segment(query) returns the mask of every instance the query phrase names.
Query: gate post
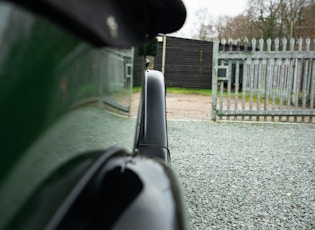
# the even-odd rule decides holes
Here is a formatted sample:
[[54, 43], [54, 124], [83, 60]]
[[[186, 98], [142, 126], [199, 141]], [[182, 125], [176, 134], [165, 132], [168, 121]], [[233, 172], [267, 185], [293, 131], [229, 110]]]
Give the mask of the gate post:
[[217, 93], [218, 69], [218, 58], [219, 46], [219, 42], [216, 38], [213, 42], [213, 54], [212, 73], [212, 102], [211, 119], [212, 121], [216, 121], [217, 115]]

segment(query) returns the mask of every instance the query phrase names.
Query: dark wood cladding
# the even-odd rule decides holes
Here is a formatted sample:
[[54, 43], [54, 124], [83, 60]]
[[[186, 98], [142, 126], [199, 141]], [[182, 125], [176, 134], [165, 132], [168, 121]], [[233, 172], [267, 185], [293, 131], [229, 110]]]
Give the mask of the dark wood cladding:
[[[166, 36], [166, 51], [165, 72], [166, 86], [173, 87], [187, 88], [212, 89], [212, 72], [213, 50], [213, 44], [212, 42]], [[157, 70], [162, 71], [162, 64], [163, 42], [158, 42], [157, 49], [157, 54], [154, 60], [154, 69]], [[223, 45], [219, 44], [219, 50], [232, 50], [234, 51], [238, 50], [242, 51], [247, 50], [252, 50], [252, 47], [247, 47], [227, 44]], [[134, 70], [134, 86], [140, 85], [141, 79], [139, 72], [139, 68], [135, 66]], [[144, 61], [140, 57], [135, 57], [135, 64]], [[138, 51], [134, 53], [137, 55]]]
[[[179, 38], [166, 36], [166, 51], [165, 72], [166, 86], [172, 87], [191, 88], [211, 89], [212, 77], [212, 56], [213, 43], [211, 42]], [[158, 42], [158, 48], [157, 55], [154, 60], [154, 69], [162, 71], [162, 62], [163, 42]]]
[[138, 55], [138, 49], [135, 49], [134, 55], [134, 59], [133, 76], [133, 86], [141, 86], [142, 83], [142, 79], [144, 74], [144, 68], [145, 64], [144, 57]]

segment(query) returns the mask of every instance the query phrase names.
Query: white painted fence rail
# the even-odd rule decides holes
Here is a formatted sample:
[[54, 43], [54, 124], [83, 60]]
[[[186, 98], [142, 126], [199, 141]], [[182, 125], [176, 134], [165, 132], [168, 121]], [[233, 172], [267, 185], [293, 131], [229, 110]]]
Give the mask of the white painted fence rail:
[[212, 120], [221, 119], [249, 120], [264, 121], [308, 122], [312, 123], [315, 112], [314, 106], [315, 94], [315, 38], [312, 42], [309, 38], [304, 39], [280, 39], [276, 38], [273, 42], [270, 38], [266, 42], [262, 39], [257, 40], [253, 39], [250, 43], [246, 38], [242, 41], [238, 39], [234, 41], [230, 39], [228, 43], [224, 38], [219, 45], [219, 41], [215, 41], [213, 47], [212, 101]]

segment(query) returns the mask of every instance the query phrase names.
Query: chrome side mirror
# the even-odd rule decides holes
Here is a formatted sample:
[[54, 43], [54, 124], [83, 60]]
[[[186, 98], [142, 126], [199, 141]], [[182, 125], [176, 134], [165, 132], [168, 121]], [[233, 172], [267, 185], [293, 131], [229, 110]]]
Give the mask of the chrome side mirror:
[[148, 69], [148, 67], [150, 64], [150, 60], [148, 59], [146, 59], [145, 68]]

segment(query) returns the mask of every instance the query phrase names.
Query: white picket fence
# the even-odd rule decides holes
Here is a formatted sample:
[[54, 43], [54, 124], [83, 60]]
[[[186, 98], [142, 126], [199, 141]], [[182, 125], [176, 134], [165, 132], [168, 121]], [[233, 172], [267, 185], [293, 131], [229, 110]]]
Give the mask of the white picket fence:
[[314, 106], [315, 94], [315, 40], [306, 39], [290, 40], [277, 38], [273, 42], [270, 38], [267, 41], [254, 39], [250, 42], [246, 39], [242, 41], [239, 39], [235, 41], [231, 40], [215, 41], [213, 47], [212, 99], [212, 120], [221, 119], [277, 121], [309, 122], [312, 123], [315, 112]]

